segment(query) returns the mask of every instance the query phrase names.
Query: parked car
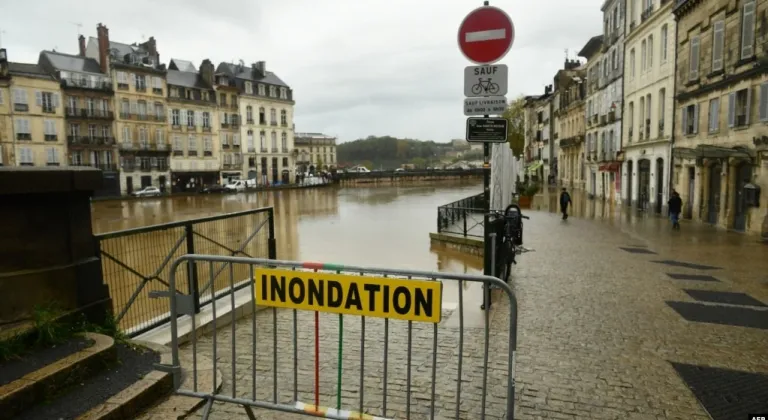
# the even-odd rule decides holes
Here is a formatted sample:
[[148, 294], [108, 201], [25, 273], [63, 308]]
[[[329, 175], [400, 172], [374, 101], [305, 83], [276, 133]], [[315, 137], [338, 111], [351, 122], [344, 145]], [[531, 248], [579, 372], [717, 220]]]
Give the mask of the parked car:
[[396, 172], [405, 172], [405, 169], [401, 168], [397, 168], [393, 171]]
[[226, 188], [218, 184], [212, 184], [207, 186], [206, 186], [200, 191], [203, 193], [211, 194], [212, 193], [222, 193], [226, 192]]
[[246, 182], [241, 180], [237, 180], [224, 186], [224, 189], [228, 192], [240, 192], [245, 191], [246, 187]]
[[131, 194], [135, 197], [158, 197], [162, 195], [162, 193], [157, 187], [149, 186], [137, 191], [136, 191]]

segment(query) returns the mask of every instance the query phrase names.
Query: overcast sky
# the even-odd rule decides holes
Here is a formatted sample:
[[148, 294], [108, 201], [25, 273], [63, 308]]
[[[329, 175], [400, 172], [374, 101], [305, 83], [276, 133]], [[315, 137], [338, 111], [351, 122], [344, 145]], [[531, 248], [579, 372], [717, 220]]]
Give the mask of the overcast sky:
[[[466, 14], [483, 3], [479, 0], [135, 0], [119, 2], [98, 0], [0, 0], [0, 41], [13, 62], [36, 62], [42, 48], [77, 54], [77, 22], [85, 36], [96, 36], [96, 25], [100, 22], [109, 27], [111, 40], [130, 43], [155, 36], [163, 63], [178, 57], [198, 64], [207, 57], [214, 62], [244, 60], [247, 64], [261, 60], [294, 89], [296, 130], [328, 133], [345, 142], [373, 134], [441, 141], [464, 137], [463, 94], [463, 68], [469, 64], [457, 47], [457, 29]], [[573, 59], [589, 38], [601, 32], [601, 0], [492, 0], [490, 4], [505, 9], [515, 23], [516, 41], [502, 62], [510, 67], [509, 99], [521, 94], [540, 94], [564, 62], [566, 48]]]

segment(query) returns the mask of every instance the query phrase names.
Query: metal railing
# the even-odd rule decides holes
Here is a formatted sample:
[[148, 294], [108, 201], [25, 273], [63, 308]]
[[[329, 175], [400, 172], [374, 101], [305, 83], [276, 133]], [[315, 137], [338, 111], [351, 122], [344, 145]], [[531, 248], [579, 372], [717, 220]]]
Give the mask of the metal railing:
[[[195, 326], [197, 316], [185, 291], [185, 271], [189, 266], [210, 273], [219, 265], [225, 266], [230, 298], [211, 305], [210, 336], [203, 337], [192, 327], [184, 352], [192, 357], [181, 358], [178, 318], [170, 318], [172, 363], [158, 367], [173, 374], [175, 394], [204, 400], [202, 420], [208, 420], [215, 402], [232, 417], [238, 404], [251, 420], [256, 418], [251, 407], [339, 420], [366, 418], [471, 419], [514, 419], [515, 393], [515, 358], [517, 339], [517, 301], [510, 285], [492, 276], [351, 266], [317, 263], [203, 255], [184, 255], [171, 264], [168, 293], [156, 293], [153, 297], [167, 297], [171, 313], [188, 316]], [[493, 317], [490, 310], [484, 311], [482, 326], [468, 325], [467, 296], [482, 294], [481, 288], [493, 292]], [[234, 309], [224, 315], [215, 308], [223, 303], [235, 307], [234, 291], [244, 284], [251, 297], [241, 312], [249, 314], [240, 320]], [[211, 373], [213, 387], [202, 386], [201, 376]], [[244, 279], [231, 273], [241, 271], [253, 274]], [[223, 389], [216, 386], [223, 378], [230, 385]], [[212, 361], [212, 367], [198, 362], [204, 358]], [[360, 297], [350, 306], [350, 299], [359, 293]], [[257, 305], [264, 305], [268, 309], [257, 311]]]
[[[274, 219], [274, 210], [270, 207], [164, 224], [95, 235], [102, 262], [104, 281], [109, 287], [117, 322], [122, 330], [133, 337], [170, 320], [169, 308], [149, 298], [150, 291], [168, 291], [169, 263], [184, 254], [204, 253], [216, 255], [276, 258]], [[221, 291], [227, 285], [219, 278], [224, 268], [217, 267], [214, 272], [187, 270], [179, 279], [179, 283], [193, 299], [196, 310], [211, 301], [213, 294]], [[216, 280], [210, 287], [201, 287], [200, 278], [207, 278], [212, 275]], [[236, 271], [234, 275], [243, 280], [250, 275], [244, 271]]]
[[481, 193], [437, 207], [437, 233], [450, 233], [458, 235], [483, 238], [483, 218], [485, 206], [485, 194]]

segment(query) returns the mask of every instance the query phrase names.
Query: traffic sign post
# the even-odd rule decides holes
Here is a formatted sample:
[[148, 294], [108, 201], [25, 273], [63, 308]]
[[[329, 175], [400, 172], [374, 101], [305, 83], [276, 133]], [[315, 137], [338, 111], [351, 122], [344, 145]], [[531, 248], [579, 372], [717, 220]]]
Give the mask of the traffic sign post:
[[[507, 99], [503, 96], [488, 96], [490, 97], [474, 98], [466, 98], [464, 101], [464, 113], [466, 116], [485, 115], [500, 115], [506, 110], [507, 104]], [[468, 137], [467, 141], [471, 141]]]
[[465, 67], [464, 76], [464, 93], [466, 97], [473, 97], [495, 95], [503, 96], [507, 94], [508, 88], [508, 66], [496, 64], [494, 65], [471, 66]]
[[458, 41], [461, 51], [468, 60], [477, 64], [492, 64], [505, 56], [513, 44], [515, 34], [513, 23], [507, 14], [501, 9], [490, 6], [485, 1], [485, 5], [470, 12], [461, 23], [458, 34]]
[[507, 138], [508, 120], [504, 118], [493, 118], [483, 117], [481, 118], [473, 117], [467, 119], [466, 132], [466, 137], [468, 142], [497, 143], [503, 143], [507, 142]]

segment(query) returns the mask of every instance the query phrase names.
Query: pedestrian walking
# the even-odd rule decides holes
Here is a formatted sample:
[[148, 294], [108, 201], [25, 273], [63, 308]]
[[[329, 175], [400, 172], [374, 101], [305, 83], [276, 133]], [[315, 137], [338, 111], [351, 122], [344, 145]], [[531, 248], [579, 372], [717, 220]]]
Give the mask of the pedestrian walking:
[[672, 197], [669, 199], [668, 204], [669, 214], [673, 229], [680, 230], [679, 220], [679, 216], [681, 212], [682, 208], [682, 199], [677, 191], [673, 190], [672, 193]]
[[566, 188], [562, 188], [562, 191], [560, 195], [560, 206], [562, 215], [562, 219], [565, 220], [568, 218], [568, 212], [567, 214], [568, 207], [572, 202], [570, 195], [567, 191]]

